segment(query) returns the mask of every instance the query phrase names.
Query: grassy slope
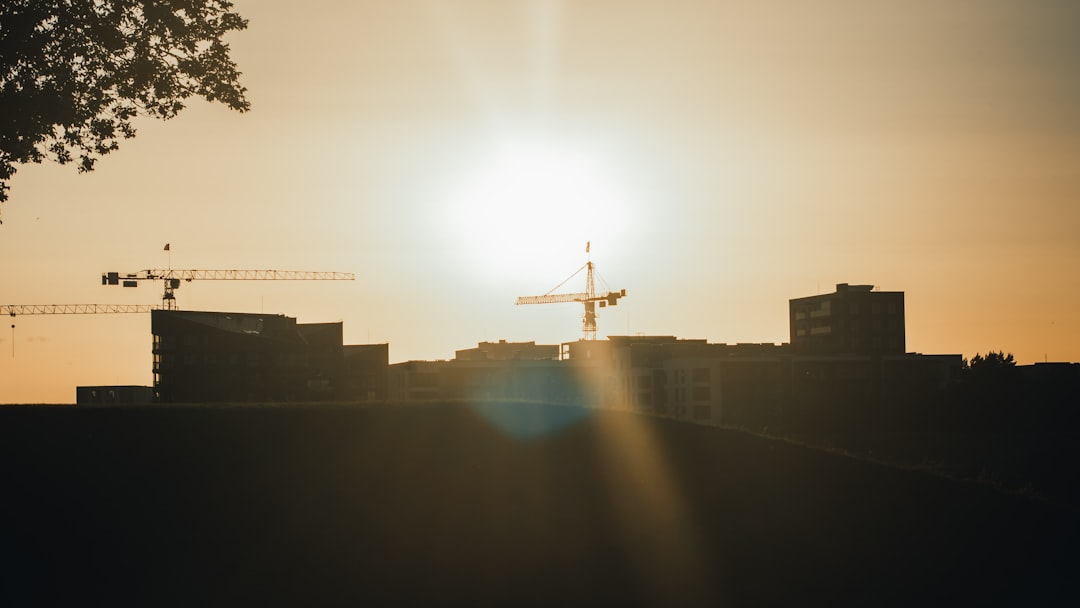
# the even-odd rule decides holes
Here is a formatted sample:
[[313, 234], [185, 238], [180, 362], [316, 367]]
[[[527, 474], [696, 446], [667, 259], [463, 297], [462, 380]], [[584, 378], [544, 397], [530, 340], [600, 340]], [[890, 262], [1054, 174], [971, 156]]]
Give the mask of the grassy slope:
[[693, 600], [715, 604], [911, 605], [917, 602], [1014, 605], [1061, 604], [1074, 590], [1080, 516], [1052, 505], [735, 432], [611, 412], [593, 412], [555, 432], [523, 438], [504, 429], [510, 423], [567, 422], [580, 411], [521, 405], [492, 424], [489, 412], [454, 406], [271, 408], [0, 408], [0, 472], [3, 483], [0, 605], [126, 602], [141, 605], [234, 605], [238, 603], [448, 603], [452, 600], [539, 605], [609, 602], [669, 605]]

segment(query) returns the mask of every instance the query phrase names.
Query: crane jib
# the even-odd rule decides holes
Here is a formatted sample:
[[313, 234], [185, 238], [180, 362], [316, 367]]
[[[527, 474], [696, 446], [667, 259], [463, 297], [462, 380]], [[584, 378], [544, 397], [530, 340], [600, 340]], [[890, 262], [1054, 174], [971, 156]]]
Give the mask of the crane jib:
[[102, 274], [102, 285], [121, 285], [125, 287], [137, 287], [139, 281], [148, 280], [160, 280], [164, 281], [163, 307], [170, 310], [176, 308], [174, 291], [180, 286], [181, 281], [208, 280], [355, 280], [355, 275], [351, 273], [316, 271], [256, 270], [220, 269], [211, 270], [195, 269], [180, 270], [175, 269], [147, 269], [132, 273], [107, 272]]

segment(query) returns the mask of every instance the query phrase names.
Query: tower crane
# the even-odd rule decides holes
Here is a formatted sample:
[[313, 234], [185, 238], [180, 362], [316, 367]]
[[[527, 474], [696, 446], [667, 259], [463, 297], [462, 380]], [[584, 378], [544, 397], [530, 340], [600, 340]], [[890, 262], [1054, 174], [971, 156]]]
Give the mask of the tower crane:
[[195, 280], [355, 280], [355, 275], [351, 273], [268, 270], [204, 270], [148, 269], [132, 273], [107, 272], [102, 274], [102, 285], [121, 285], [125, 287], [137, 287], [139, 281], [152, 280], [164, 281], [164, 290], [161, 309], [176, 310], [175, 292], [182, 282], [189, 282]]
[[[577, 270], [573, 274], [547, 293], [539, 296], [523, 296], [516, 299], [516, 305], [579, 302], [584, 304], [583, 327], [583, 336], [585, 340], [595, 340], [597, 331], [596, 320], [597, 316], [596, 309], [597, 302], [601, 308], [608, 306], [616, 306], [618, 299], [626, 296], [626, 290], [610, 291], [604, 294], [597, 294], [595, 289], [594, 276], [594, 264], [588, 258], [586, 264]], [[582, 272], [586, 270], [586, 292], [554, 294], [553, 292]], [[586, 244], [586, 253], [590, 253], [590, 243]]]

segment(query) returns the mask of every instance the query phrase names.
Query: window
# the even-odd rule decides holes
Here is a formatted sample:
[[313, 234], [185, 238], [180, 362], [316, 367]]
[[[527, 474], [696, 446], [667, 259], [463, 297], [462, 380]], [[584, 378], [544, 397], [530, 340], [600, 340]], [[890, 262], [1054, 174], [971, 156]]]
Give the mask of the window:
[[831, 315], [831, 302], [827, 300], [816, 303], [812, 308], [810, 314], [810, 318], [817, 318]]
[[692, 381], [696, 383], [703, 382], [708, 382], [710, 378], [710, 368], [695, 368], [692, 372]]
[[711, 399], [711, 392], [710, 387], [706, 386], [695, 386], [692, 390], [692, 396], [694, 401], [707, 401]]

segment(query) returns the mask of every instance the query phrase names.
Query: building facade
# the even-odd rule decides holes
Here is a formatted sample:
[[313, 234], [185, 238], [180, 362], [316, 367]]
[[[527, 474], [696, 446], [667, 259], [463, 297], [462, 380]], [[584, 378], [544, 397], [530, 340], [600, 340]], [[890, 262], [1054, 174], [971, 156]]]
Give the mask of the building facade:
[[534, 402], [624, 409], [711, 424], [751, 419], [763, 412], [803, 398], [864, 397], [915, 390], [934, 390], [956, 379], [963, 359], [958, 355], [922, 355], [906, 352], [903, 292], [876, 292], [868, 285], [839, 284], [834, 293], [789, 300], [791, 344], [720, 344], [671, 336], [613, 336], [605, 340], [582, 340], [556, 345], [499, 340], [456, 351], [454, 360], [388, 363], [388, 344], [342, 345], [342, 323], [301, 324], [284, 315], [174, 311], [153, 311], [155, 400], [165, 402], [416, 401]]
[[837, 285], [834, 293], [797, 298], [789, 301], [790, 344], [795, 353], [804, 355], [863, 354], [876, 355], [890, 355], [903, 354], [906, 349], [905, 333], [904, 292], [873, 291], [872, 285], [850, 285], [842, 283]]
[[388, 395], [389, 343], [376, 344], [348, 345], [343, 346], [343, 382], [338, 397], [343, 400], [361, 402], [381, 402], [386, 400]]
[[504, 339], [497, 342], [480, 342], [476, 348], [466, 349], [456, 351], [454, 361], [502, 360], [556, 360], [560, 358], [559, 345], [537, 345], [534, 341], [524, 342], [508, 342]]
[[454, 359], [439, 361], [409, 361], [389, 366], [388, 394], [391, 401], [533, 402], [584, 405], [594, 402], [596, 395], [590, 380], [594, 375], [591, 371], [595, 366], [566, 360], [560, 357], [560, 345], [538, 345], [533, 342], [480, 342], [476, 348], [458, 350]]
[[166, 403], [293, 402], [363, 400], [384, 398], [388, 345], [342, 346], [342, 322], [303, 324], [283, 315], [165, 310], [152, 310], [154, 400]]
[[76, 405], [144, 405], [153, 403], [153, 388], [148, 386], [128, 385], [110, 385], [106, 386], [77, 386], [76, 391]]
[[[558, 350], [562, 355], [556, 359], [497, 358], [480, 356], [488, 343], [458, 352], [456, 359], [443, 361], [411, 361], [390, 366], [390, 400], [404, 402], [427, 401], [502, 402], [538, 402], [627, 410], [705, 424], [756, 424], [800, 400], [841, 399], [854, 397], [872, 401], [885, 394], [926, 394], [957, 380], [962, 361], [961, 355], [798, 354], [789, 344], [710, 343], [703, 339], [681, 339], [674, 336], [612, 336], [605, 340], [580, 340], [555, 347], [541, 347], [543, 352]], [[497, 343], [502, 353], [522, 352], [534, 343]]]
[[746, 403], [758, 404], [769, 398], [784, 394], [785, 378], [781, 370], [790, 360], [788, 345], [708, 343], [705, 339], [680, 339], [673, 336], [614, 336], [609, 338], [612, 352], [613, 391], [608, 398], [609, 406], [709, 424], [720, 424], [725, 416], [725, 410]]

